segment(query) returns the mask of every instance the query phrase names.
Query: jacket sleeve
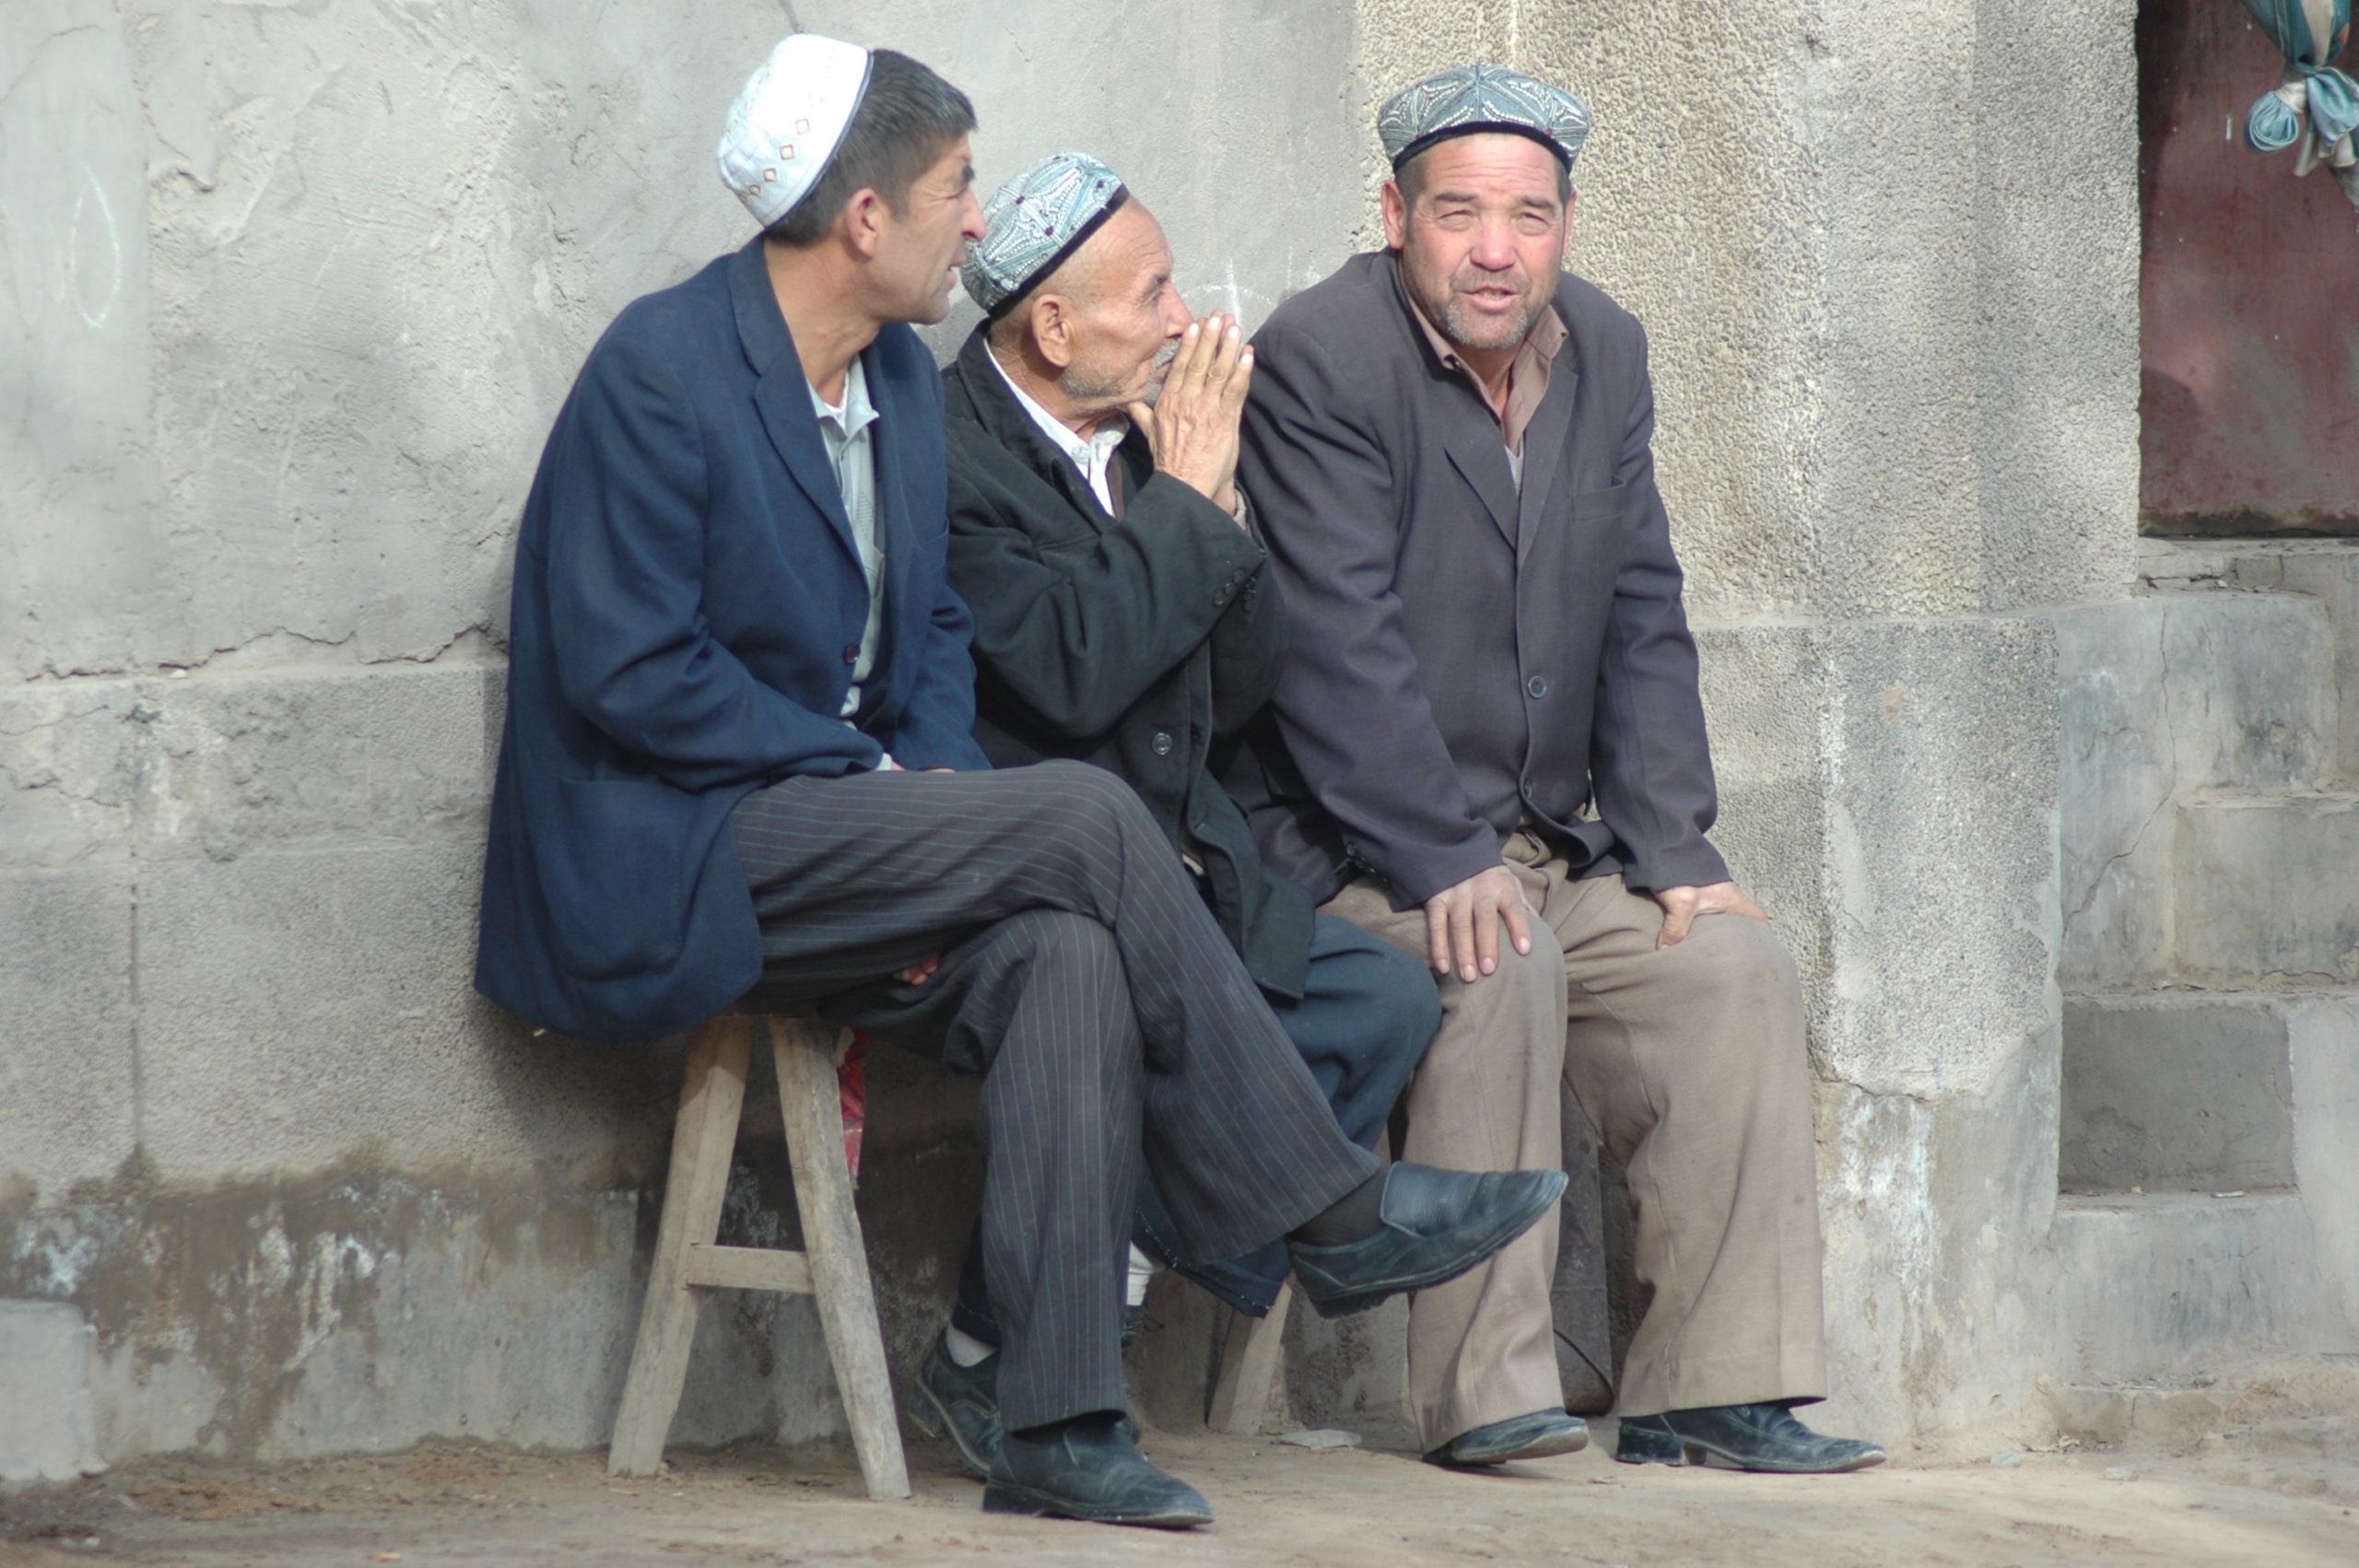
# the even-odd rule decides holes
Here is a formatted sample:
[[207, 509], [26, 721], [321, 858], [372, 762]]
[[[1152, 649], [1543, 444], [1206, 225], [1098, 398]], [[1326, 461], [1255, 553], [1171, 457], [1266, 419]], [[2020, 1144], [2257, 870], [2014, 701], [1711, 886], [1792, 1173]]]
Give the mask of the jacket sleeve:
[[693, 791], [799, 774], [830, 777], [877, 765], [883, 750], [874, 740], [802, 706], [759, 679], [711, 635], [702, 610], [708, 494], [698, 420], [679, 380], [655, 350], [615, 333], [601, 344], [561, 418], [563, 433], [552, 451], [547, 576], [554, 656], [561, 691], [574, 708], [675, 787]]
[[975, 433], [951, 438], [951, 579], [973, 608], [975, 656], [992, 680], [1044, 732], [1078, 739], [1101, 733], [1203, 643], [1264, 564], [1262, 548], [1223, 512], [1178, 481], [1156, 474], [1130, 499], [1123, 517], [1090, 539], [1070, 537], [1070, 525], [1025, 498], [1027, 487], [996, 482], [989, 437]]
[[954, 590], [947, 577], [947, 532], [927, 541], [921, 568], [937, 589], [931, 614], [922, 669], [898, 725], [892, 750], [897, 764], [914, 769], [946, 767], [961, 771], [983, 771], [992, 766], [972, 735], [975, 718], [974, 669], [970, 648], [974, 622], [968, 605]]
[[1651, 451], [1654, 408], [1641, 331], [1635, 389], [1614, 476], [1624, 493], [1625, 542], [1601, 660], [1590, 765], [1600, 819], [1613, 831], [1623, 853], [1625, 883], [1638, 892], [1728, 881], [1727, 864], [1705, 837], [1717, 813], [1716, 790], [1700, 696], [1697, 655], [1682, 603], [1683, 575], [1672, 550], [1666, 511], [1656, 483]]
[[[917, 579], [933, 588], [921, 661], [909, 698], [896, 722], [891, 749], [896, 763], [912, 769], [945, 767], [963, 771], [988, 771], [992, 765], [972, 735], [975, 720], [974, 664], [970, 648], [974, 628], [973, 614], [949, 578], [949, 540], [946, 508], [919, 535], [915, 550]], [[929, 404], [922, 416], [930, 429], [942, 428], [941, 383], [930, 356], [921, 351], [921, 370], [911, 380]]]
[[1266, 329], [1256, 339], [1255, 378], [1245, 413], [1240, 479], [1257, 511], [1297, 635], [1273, 704], [1280, 731], [1307, 785], [1340, 829], [1352, 854], [1391, 882], [1396, 896], [1415, 904], [1501, 861], [1496, 834], [1473, 810], [1432, 712], [1404, 627], [1394, 579], [1398, 529], [1387, 440], [1362, 400], [1317, 343], [1297, 332]]
[[1265, 567], [1251, 575], [1216, 623], [1211, 635], [1213, 726], [1216, 737], [1234, 734], [1267, 702], [1275, 690], [1290, 647], [1290, 626], [1284, 598], [1272, 571]]

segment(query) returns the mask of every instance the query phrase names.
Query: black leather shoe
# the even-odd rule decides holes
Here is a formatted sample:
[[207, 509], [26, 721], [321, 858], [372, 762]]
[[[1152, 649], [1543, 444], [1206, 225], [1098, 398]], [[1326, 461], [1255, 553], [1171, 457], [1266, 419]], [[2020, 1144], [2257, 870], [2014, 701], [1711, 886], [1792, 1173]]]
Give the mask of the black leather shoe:
[[1483, 1468], [1519, 1459], [1544, 1457], [1574, 1452], [1585, 1447], [1589, 1441], [1586, 1422], [1559, 1408], [1550, 1408], [1473, 1428], [1423, 1456], [1426, 1462], [1447, 1468]]
[[963, 1463], [979, 1478], [988, 1479], [1002, 1443], [1002, 1422], [996, 1397], [996, 1373], [1001, 1360], [996, 1352], [972, 1366], [961, 1367], [953, 1359], [939, 1337], [920, 1368], [909, 1397], [908, 1410], [912, 1422], [929, 1437], [948, 1436]]
[[[996, 1398], [996, 1372], [1001, 1361], [997, 1352], [970, 1367], [960, 1367], [939, 1339], [921, 1366], [909, 1398], [908, 1410], [913, 1424], [929, 1438], [949, 1437], [962, 1462], [978, 1479], [988, 1480], [1003, 1438], [1003, 1423]], [[1120, 1419], [1120, 1430], [1135, 1446], [1142, 1439], [1142, 1430], [1134, 1416], [1125, 1412]]]
[[1619, 1462], [1705, 1465], [1715, 1461], [1747, 1471], [1802, 1474], [1837, 1473], [1862, 1469], [1886, 1461], [1884, 1448], [1871, 1442], [1825, 1436], [1807, 1429], [1783, 1404], [1759, 1403], [1695, 1409], [1623, 1419], [1615, 1456]]
[[981, 1502], [985, 1512], [1064, 1518], [1175, 1529], [1210, 1523], [1215, 1516], [1207, 1502], [1192, 1487], [1156, 1469], [1122, 1433], [1111, 1414], [1070, 1422], [1056, 1436], [1041, 1440], [1010, 1433], [1003, 1438]]
[[1144, 1333], [1160, 1329], [1163, 1326], [1161, 1322], [1152, 1316], [1144, 1305], [1125, 1305], [1121, 1338], [1121, 1348], [1127, 1352]]
[[1337, 1246], [1288, 1245], [1295, 1272], [1312, 1305], [1322, 1317], [1339, 1317], [1370, 1308], [1391, 1295], [1443, 1283], [1482, 1264], [1553, 1211], [1564, 1191], [1567, 1177], [1560, 1170], [1467, 1173], [1398, 1162], [1387, 1167], [1377, 1231], [1356, 1242]]

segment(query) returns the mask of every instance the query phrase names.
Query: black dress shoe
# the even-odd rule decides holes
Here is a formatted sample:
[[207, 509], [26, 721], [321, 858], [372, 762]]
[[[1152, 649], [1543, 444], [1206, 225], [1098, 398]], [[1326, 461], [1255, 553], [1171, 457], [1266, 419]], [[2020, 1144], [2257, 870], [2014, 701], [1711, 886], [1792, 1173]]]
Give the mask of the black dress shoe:
[[1182, 1529], [1213, 1521], [1208, 1503], [1192, 1487], [1156, 1469], [1121, 1432], [1114, 1417], [1109, 1414], [1065, 1423], [1052, 1437], [1006, 1433], [984, 1492], [982, 1507], [987, 1512]]
[[1560, 1170], [1467, 1173], [1399, 1162], [1386, 1168], [1379, 1227], [1361, 1240], [1335, 1246], [1288, 1244], [1295, 1272], [1312, 1305], [1322, 1317], [1339, 1317], [1370, 1308], [1391, 1295], [1443, 1283], [1480, 1265], [1554, 1211], [1567, 1184]]
[[1809, 1430], [1782, 1404], [1758, 1403], [1685, 1410], [1622, 1420], [1615, 1458], [1621, 1462], [1703, 1465], [1715, 1461], [1747, 1471], [1802, 1474], [1837, 1473], [1865, 1469], [1886, 1461], [1885, 1450], [1871, 1442], [1825, 1436]]
[[951, 1357], [939, 1337], [920, 1368], [909, 1398], [908, 1410], [913, 1424], [930, 1437], [948, 1436], [964, 1464], [979, 1478], [988, 1479], [1003, 1441], [1002, 1423], [996, 1395], [996, 1372], [1001, 1359], [996, 1352], [973, 1365], [962, 1367]]
[[[939, 1339], [921, 1366], [907, 1406], [912, 1423], [929, 1438], [949, 1437], [962, 1462], [978, 1479], [988, 1480], [1003, 1438], [1003, 1422], [996, 1397], [996, 1372], [1001, 1361], [997, 1352], [972, 1366], [960, 1367]], [[1119, 1429], [1134, 1445], [1142, 1440], [1142, 1430], [1134, 1416], [1125, 1412], [1120, 1417]]]
[[1578, 1451], [1588, 1445], [1588, 1430], [1584, 1422], [1560, 1408], [1551, 1408], [1472, 1428], [1423, 1456], [1426, 1462], [1447, 1468], [1483, 1468], [1519, 1459], [1544, 1457]]

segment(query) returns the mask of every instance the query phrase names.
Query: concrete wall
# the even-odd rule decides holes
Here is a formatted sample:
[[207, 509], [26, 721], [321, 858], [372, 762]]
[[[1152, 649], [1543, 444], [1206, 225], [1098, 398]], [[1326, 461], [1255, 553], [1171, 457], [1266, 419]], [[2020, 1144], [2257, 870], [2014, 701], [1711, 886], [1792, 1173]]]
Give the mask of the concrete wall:
[[[512, 527], [549, 421], [594, 334], [634, 295], [672, 283], [751, 233], [710, 163], [722, 109], [789, 21], [769, 0], [598, 11], [517, 0], [174, 5], [157, 0], [30, 0], [0, 7], [0, 1297], [72, 1302], [97, 1330], [91, 1385], [105, 1453], [203, 1446], [273, 1454], [403, 1444], [437, 1431], [557, 1445], [601, 1443], [618, 1389], [677, 1071], [676, 1047], [612, 1049], [536, 1036], [471, 993], [474, 890], [500, 696], [499, 654]], [[801, 25], [916, 53], [973, 90], [983, 183], [1065, 145], [1111, 158], [1168, 225], [1191, 300], [1261, 312], [1344, 256], [1358, 198], [1357, 109], [1340, 90], [1355, 44], [1348, 8], [1167, 0], [1087, 6], [797, 0]], [[862, 1199], [888, 1235], [886, 1326], [905, 1357], [933, 1325], [969, 1212], [936, 1211], [974, 1177], [964, 1091], [913, 1063], [880, 1069], [876, 1164]], [[681, 1436], [814, 1435], [839, 1427], [807, 1305], [716, 1300]], [[1244, 191], [1286, 223], [1238, 221]], [[946, 354], [972, 311], [936, 334]]]
[[[543, 433], [587, 345], [613, 311], [746, 234], [709, 161], [722, 106], [787, 20], [767, 2], [598, 11], [511, 0], [242, 4], [16, 0], [0, 27], [0, 1296], [73, 1303], [97, 1329], [90, 1380], [100, 1448], [315, 1452], [452, 1433], [557, 1445], [601, 1442], [619, 1380], [677, 1056], [541, 1037], [475, 1000], [466, 983], [511, 532]], [[1813, 1012], [1837, 1425], [1893, 1438], [2032, 1420], [2035, 1378], [2075, 1355], [2056, 1246], [2060, 960], [2117, 913], [2059, 895], [2059, 802], [2071, 790], [2055, 609], [2128, 594], [2137, 500], [2136, 162], [2130, 0], [1125, 0], [1097, 5], [797, 0], [802, 26], [910, 49], [975, 93], [984, 183], [1059, 146], [1106, 156], [1167, 222], [1191, 303], [1259, 316], [1372, 234], [1375, 103], [1426, 70], [1481, 55], [1568, 82], [1593, 103], [1573, 261], [1645, 318], [1655, 341], [1661, 474], [1690, 577], [1727, 805], [1720, 839], [1804, 964]], [[880, 1070], [868, 1184], [895, 1352], [906, 1361], [935, 1321], [974, 1176], [960, 1088], [898, 1059]], [[806, 1308], [716, 1297], [681, 1436], [811, 1435], [838, 1426]], [[1305, 1397], [1344, 1409], [1398, 1398], [1396, 1319], [1297, 1337]], [[754, 1144], [732, 1222], [751, 1240], [779, 1224]]]

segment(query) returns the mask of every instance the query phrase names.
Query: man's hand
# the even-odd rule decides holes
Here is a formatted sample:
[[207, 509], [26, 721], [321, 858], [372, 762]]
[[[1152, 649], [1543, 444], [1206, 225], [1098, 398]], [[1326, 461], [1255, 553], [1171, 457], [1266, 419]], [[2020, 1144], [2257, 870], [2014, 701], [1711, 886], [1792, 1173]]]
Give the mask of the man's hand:
[[1768, 923], [1768, 917], [1732, 881], [1702, 886], [1680, 886], [1656, 890], [1651, 895], [1664, 909], [1666, 918], [1658, 939], [1658, 950], [1676, 944], [1686, 937], [1696, 916], [1731, 912]]
[[1243, 345], [1241, 331], [1233, 316], [1216, 312], [1191, 324], [1184, 333], [1155, 404], [1133, 404], [1128, 410], [1132, 421], [1146, 435], [1157, 469], [1187, 484], [1226, 511], [1236, 513], [1234, 474], [1238, 458], [1239, 416], [1250, 381], [1253, 350]]
[[1434, 895], [1425, 903], [1431, 967], [1439, 975], [1454, 972], [1467, 984], [1496, 972], [1499, 926], [1504, 921], [1519, 955], [1531, 953], [1530, 908], [1519, 881], [1506, 865], [1488, 869]]
[[936, 953], [915, 964], [896, 972], [896, 978], [904, 984], [913, 987], [923, 986], [938, 969], [942, 961], [942, 955]]

